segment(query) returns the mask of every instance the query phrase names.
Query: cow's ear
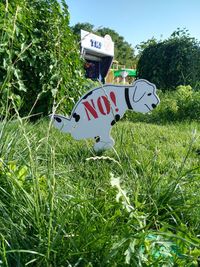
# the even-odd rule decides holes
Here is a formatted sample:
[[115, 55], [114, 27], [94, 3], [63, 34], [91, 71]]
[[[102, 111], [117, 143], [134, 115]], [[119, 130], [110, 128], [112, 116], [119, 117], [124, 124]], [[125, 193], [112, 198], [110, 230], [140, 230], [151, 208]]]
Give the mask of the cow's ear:
[[136, 80], [135, 87], [135, 88], [133, 96], [133, 100], [134, 102], [138, 102], [143, 98], [146, 93], [146, 85], [144, 81], [142, 81], [138, 80], [137, 82]]

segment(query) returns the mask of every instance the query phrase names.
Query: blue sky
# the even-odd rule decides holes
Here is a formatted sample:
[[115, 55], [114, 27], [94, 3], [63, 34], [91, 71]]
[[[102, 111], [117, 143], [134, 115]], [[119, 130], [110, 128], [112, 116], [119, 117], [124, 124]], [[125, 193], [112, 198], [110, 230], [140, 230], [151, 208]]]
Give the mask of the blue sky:
[[70, 13], [70, 24], [71, 26], [79, 22], [87, 22], [93, 24], [96, 28], [101, 27], [107, 27], [114, 30], [124, 37], [126, 41], [134, 47], [141, 42], [149, 39], [154, 36], [157, 39], [164, 39], [169, 37], [173, 31], [174, 31], [179, 27], [188, 29], [191, 36], [197, 38], [200, 42], [200, 0], [125, 0], [66, 0]]

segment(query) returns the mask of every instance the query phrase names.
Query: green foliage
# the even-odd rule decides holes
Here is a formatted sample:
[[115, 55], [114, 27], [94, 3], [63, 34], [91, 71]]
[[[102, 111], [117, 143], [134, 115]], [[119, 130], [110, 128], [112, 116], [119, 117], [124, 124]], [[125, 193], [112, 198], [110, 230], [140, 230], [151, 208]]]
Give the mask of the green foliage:
[[193, 91], [191, 87], [189, 86], [178, 86], [175, 91], [160, 93], [162, 101], [160, 106], [155, 111], [154, 118], [155, 120], [157, 116], [157, 120], [162, 122], [167, 121], [197, 120], [198, 121], [200, 117], [200, 92], [196, 91]]
[[163, 92], [160, 90], [157, 91], [161, 101], [160, 104], [152, 113], [148, 115], [137, 113], [130, 112], [126, 114], [126, 118], [133, 121], [140, 121], [151, 122], [156, 123], [154, 122], [163, 123], [177, 121], [190, 121], [194, 120], [199, 121], [200, 117], [200, 92], [192, 90], [191, 86], [179, 86], [173, 91], [169, 91]]
[[[130, 230], [129, 237], [125, 237], [113, 246], [111, 253], [111, 257], [116, 256], [116, 254], [120, 252], [120, 250], [126, 249], [124, 253], [125, 257], [125, 264], [131, 264], [135, 266], [166, 266], [170, 267], [178, 265], [183, 267], [187, 265], [188, 266], [197, 266], [198, 262], [198, 258], [190, 258], [190, 249], [191, 241], [185, 233], [186, 229], [183, 224], [176, 228], [176, 236], [169, 228], [168, 230], [169, 225], [165, 224], [161, 228], [156, 230], [145, 231], [142, 229], [148, 228], [147, 224], [148, 220], [148, 215], [140, 211], [140, 210], [137, 206], [133, 206], [129, 197], [128, 196], [128, 192], [121, 187], [121, 182], [119, 178], [114, 178], [112, 175], [111, 182], [112, 186], [116, 187], [118, 192], [116, 198], [117, 202], [121, 202], [123, 207], [127, 212], [127, 224], [134, 225], [135, 231], [137, 228], [137, 233], [131, 232], [131, 228]], [[198, 238], [194, 241], [198, 243]], [[200, 251], [198, 248], [195, 252]], [[185, 244], [183, 246], [183, 239]], [[196, 253], [193, 251], [194, 255]]]
[[190, 85], [195, 88], [199, 84], [200, 80], [200, 48], [199, 43], [195, 39], [190, 37], [187, 33], [187, 31], [182, 30], [178, 30], [172, 34], [170, 38], [164, 41], [156, 43], [152, 42], [144, 49], [140, 58], [138, 62], [138, 77], [143, 78], [150, 80], [163, 90], [176, 88], [179, 85]]
[[3, 121], [0, 126], [0, 266], [5, 267], [16, 266], [21, 267], [28, 266], [32, 267], [93, 266], [156, 266], [198, 266], [200, 217], [199, 206], [200, 201], [199, 182], [199, 155], [196, 153], [200, 146], [198, 137], [200, 129], [198, 123], [182, 124], [174, 124], [158, 126], [152, 124], [140, 123], [121, 122], [113, 128], [113, 134], [116, 141], [115, 150], [106, 151], [103, 155], [96, 155], [91, 149], [92, 145], [90, 141], [75, 141], [69, 136], [51, 128], [46, 121], [39, 121], [34, 124], [29, 124], [19, 118], [14, 122]]
[[148, 41], [144, 41], [137, 45], [136, 47], [138, 51], [139, 56], [141, 56], [141, 55], [145, 49], [152, 45], [155, 45], [159, 42], [156, 38], [152, 37], [153, 38], [146, 40]]
[[94, 25], [93, 25], [89, 23], [78, 23], [76, 24], [72, 27], [71, 28], [73, 32], [76, 36], [78, 36], [79, 41], [81, 37], [80, 33], [81, 29], [89, 32], [94, 32]]
[[72, 103], [72, 98], [76, 100], [82, 92], [83, 88], [83, 80], [81, 77], [81, 63], [78, 48], [69, 26], [69, 15], [67, 6], [63, 0], [61, 5], [55, 0], [15, 0], [0, 3], [0, 67], [0, 88], [1, 92], [0, 99], [0, 113], [6, 115], [7, 111], [13, 112], [13, 108], [17, 108], [22, 116], [32, 113], [40, 113], [45, 115], [52, 111], [52, 106], [60, 103], [59, 108], [65, 113], [71, 109]]
[[129, 67], [133, 67], [136, 63], [136, 58], [134, 54], [134, 50], [128, 42], [124, 40], [124, 37], [120, 36], [117, 32], [111, 29], [106, 27], [102, 28], [99, 28], [95, 29], [93, 24], [87, 23], [77, 23], [76, 25], [72, 27], [73, 32], [78, 36], [78, 37], [80, 41], [80, 30], [82, 29], [93, 33], [99, 35], [103, 37], [107, 34], [109, 34], [115, 44], [115, 59], [120, 63], [118, 64], [124, 65], [128, 68]]
[[120, 64], [125, 65], [128, 69], [130, 66], [130, 68], [134, 66], [136, 62], [135, 59], [134, 50], [130, 44], [126, 41], [125, 42], [124, 37], [120, 36], [117, 32], [111, 29], [107, 28], [102, 28], [97, 31], [97, 33], [104, 37], [108, 33], [111, 37], [115, 45], [115, 61], [116, 59], [119, 63]]

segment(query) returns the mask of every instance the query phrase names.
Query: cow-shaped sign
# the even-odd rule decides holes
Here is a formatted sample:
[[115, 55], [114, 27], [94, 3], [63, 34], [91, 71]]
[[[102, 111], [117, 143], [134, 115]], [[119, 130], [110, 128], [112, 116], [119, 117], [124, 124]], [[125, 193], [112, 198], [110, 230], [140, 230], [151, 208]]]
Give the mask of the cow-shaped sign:
[[54, 126], [63, 132], [69, 133], [77, 140], [89, 138], [94, 138], [96, 142], [94, 146], [94, 151], [104, 150], [113, 147], [114, 141], [111, 136], [110, 133], [112, 127], [116, 122], [120, 120], [128, 109], [132, 110], [136, 112], [146, 113], [154, 109], [159, 103], [159, 99], [156, 93], [156, 86], [148, 81], [143, 79], [139, 79], [134, 82], [133, 85], [117, 85], [107, 84], [89, 91], [77, 102], [69, 118], [56, 114], [51, 116]]

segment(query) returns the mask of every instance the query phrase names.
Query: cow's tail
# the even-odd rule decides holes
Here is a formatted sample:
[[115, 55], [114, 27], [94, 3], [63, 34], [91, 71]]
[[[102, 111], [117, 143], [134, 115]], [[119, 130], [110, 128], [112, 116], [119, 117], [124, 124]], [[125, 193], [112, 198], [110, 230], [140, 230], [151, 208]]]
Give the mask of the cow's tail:
[[71, 119], [63, 116], [62, 115], [54, 114], [52, 115], [50, 115], [50, 117], [52, 121], [53, 126], [61, 131], [65, 133], [71, 133], [73, 127]]

